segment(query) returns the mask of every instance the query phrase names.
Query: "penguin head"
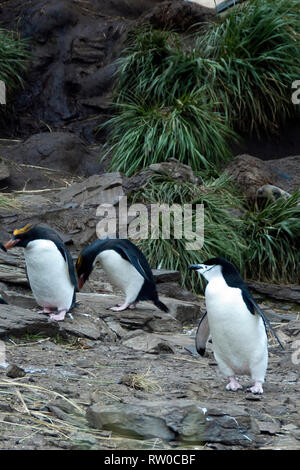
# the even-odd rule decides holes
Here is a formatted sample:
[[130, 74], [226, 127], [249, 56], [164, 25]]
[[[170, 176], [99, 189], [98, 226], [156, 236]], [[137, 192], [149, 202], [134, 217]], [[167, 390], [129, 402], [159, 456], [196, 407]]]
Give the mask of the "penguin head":
[[190, 265], [189, 269], [197, 271], [200, 274], [208, 281], [216, 277], [221, 276], [227, 280], [233, 278], [240, 278], [240, 275], [236, 268], [232, 263], [221, 257], [213, 258], [208, 260], [201, 264]]
[[29, 243], [34, 240], [41, 239], [51, 240], [55, 242], [58, 241], [62, 241], [59, 235], [55, 230], [50, 227], [46, 225], [35, 225], [30, 223], [14, 230], [12, 238], [4, 245], [5, 249], [7, 250], [16, 246], [26, 248]]
[[34, 225], [30, 224], [26, 224], [26, 225], [13, 231], [13, 235], [11, 239], [4, 245], [6, 250], [7, 250], [14, 247], [15, 246], [26, 248], [27, 244], [31, 241], [36, 238], [35, 227]]
[[88, 279], [93, 269], [93, 265], [95, 258], [96, 254], [87, 247], [87, 248], [82, 251], [78, 257], [77, 261], [76, 262], [76, 269], [78, 280], [78, 285], [79, 291], [83, 286], [84, 284]]

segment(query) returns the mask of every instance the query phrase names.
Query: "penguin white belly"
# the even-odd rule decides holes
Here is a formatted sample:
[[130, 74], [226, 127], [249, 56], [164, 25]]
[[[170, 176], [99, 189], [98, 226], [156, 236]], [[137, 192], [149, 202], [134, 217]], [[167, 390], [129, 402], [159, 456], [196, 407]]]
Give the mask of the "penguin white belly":
[[222, 372], [226, 375], [230, 374], [230, 370], [237, 374], [245, 374], [250, 375], [255, 379], [263, 381], [268, 362], [267, 338], [262, 318], [258, 314], [253, 315], [249, 312], [245, 303], [244, 303], [241, 290], [237, 288], [231, 288], [226, 284], [224, 280], [219, 278], [210, 282], [206, 288], [205, 294], [209, 325], [213, 344], [214, 355]]
[[54, 308], [61, 310], [65, 309], [69, 310], [72, 304], [74, 292], [74, 287], [70, 280], [67, 263], [53, 241], [40, 239], [29, 242], [27, 246], [24, 250], [27, 272], [31, 288], [34, 296], [38, 304], [43, 307]]
[[131, 263], [123, 258], [114, 250], [105, 250], [98, 255], [95, 261], [99, 260], [103, 268], [107, 274], [112, 284], [120, 288], [125, 293], [127, 302], [132, 303], [135, 301], [144, 283], [144, 278]]

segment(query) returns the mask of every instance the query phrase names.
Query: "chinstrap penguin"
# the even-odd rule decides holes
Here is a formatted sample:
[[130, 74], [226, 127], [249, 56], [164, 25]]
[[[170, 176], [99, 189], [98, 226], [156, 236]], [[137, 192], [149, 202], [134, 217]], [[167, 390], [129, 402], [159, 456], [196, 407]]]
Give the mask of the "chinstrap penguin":
[[202, 318], [197, 330], [196, 341], [196, 348], [200, 354], [204, 354], [206, 342], [210, 333], [215, 358], [221, 371], [230, 380], [225, 389], [235, 391], [242, 389], [235, 375], [250, 375], [255, 384], [247, 390], [255, 394], [262, 394], [264, 381], [268, 363], [268, 350], [266, 325], [270, 326], [263, 313], [254, 300], [238, 271], [232, 263], [222, 258], [212, 258], [201, 264], [191, 265], [189, 269], [198, 271], [208, 282], [205, 291], [205, 297], [207, 313]]
[[[5, 245], [5, 249], [9, 249], [15, 247], [23, 247], [26, 266], [26, 272], [31, 289], [38, 305], [42, 306], [43, 310], [38, 313], [50, 314], [51, 319], [58, 321], [64, 320], [66, 313], [75, 305], [75, 292], [77, 288], [77, 280], [76, 273], [71, 255], [65, 246], [61, 238], [55, 230], [45, 226], [28, 224], [23, 227], [14, 230], [12, 238]], [[53, 312], [57, 309], [57, 313]]]
[[107, 238], [97, 240], [87, 247], [82, 250], [77, 260], [76, 265], [79, 289], [81, 289], [89, 277], [96, 263], [100, 261], [102, 267], [113, 284], [121, 289], [126, 294], [125, 302], [121, 305], [111, 307], [111, 310], [120, 311], [130, 308], [135, 308], [137, 301], [151, 300], [161, 311], [168, 312], [168, 308], [164, 303], [159, 300], [155, 282], [151, 269], [144, 255], [133, 243], [126, 239], [111, 239]]

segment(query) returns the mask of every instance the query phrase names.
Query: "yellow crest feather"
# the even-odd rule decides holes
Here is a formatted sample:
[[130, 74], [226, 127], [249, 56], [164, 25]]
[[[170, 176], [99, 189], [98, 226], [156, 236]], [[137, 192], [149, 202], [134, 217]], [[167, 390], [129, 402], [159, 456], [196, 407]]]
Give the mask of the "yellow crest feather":
[[13, 232], [14, 237], [15, 236], [20, 235], [27, 232], [33, 228], [33, 225], [31, 224], [26, 224], [25, 226], [19, 229], [15, 229]]

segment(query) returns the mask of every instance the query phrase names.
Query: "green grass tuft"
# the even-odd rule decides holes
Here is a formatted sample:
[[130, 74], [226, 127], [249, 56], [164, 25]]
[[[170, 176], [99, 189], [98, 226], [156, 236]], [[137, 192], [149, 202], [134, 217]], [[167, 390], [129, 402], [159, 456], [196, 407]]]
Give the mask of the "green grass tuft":
[[236, 140], [236, 136], [226, 125], [222, 116], [213, 110], [213, 105], [203, 100], [202, 90], [195, 91], [189, 95], [175, 100], [171, 106], [158, 105], [157, 103], [149, 104], [142, 100], [129, 100], [125, 103], [119, 104], [117, 108], [120, 111], [105, 124], [111, 127], [109, 152], [112, 152], [111, 168], [131, 175], [140, 169], [144, 168], [153, 163], [165, 161], [171, 158], [175, 158], [182, 162], [191, 166], [194, 170], [211, 169], [223, 162], [230, 159], [231, 155], [228, 145], [228, 140]]
[[14, 93], [18, 88], [23, 86], [24, 82], [24, 76], [27, 70], [28, 62], [29, 58], [28, 41], [20, 38], [19, 34], [17, 32], [0, 29], [0, 80], [5, 83], [6, 91], [6, 105], [0, 105], [0, 120], [5, 122], [5, 116], [6, 116], [13, 111], [13, 105]]
[[265, 208], [261, 210], [254, 209], [248, 212], [244, 218], [244, 232], [247, 243], [247, 249], [245, 253], [245, 275], [250, 278], [255, 280], [286, 284], [291, 283], [299, 283], [300, 279], [300, 191], [298, 190], [288, 199], [281, 198], [274, 202], [267, 204]]
[[238, 139], [237, 132], [242, 135], [272, 133], [277, 131], [280, 125], [297, 111], [291, 100], [292, 84], [300, 76], [300, 0], [280, 0], [276, 3], [270, 0], [253, 0], [237, 5], [219, 18], [217, 22], [208, 25], [204, 35], [183, 40], [177, 33], [146, 28], [137, 30], [131, 34], [130, 44], [119, 64], [114, 90], [115, 115], [105, 124], [110, 130], [105, 157], [112, 153], [111, 170], [120, 170], [129, 175], [152, 163], [174, 157], [184, 163], [190, 164], [194, 170], [205, 170], [210, 167], [220, 168], [220, 164], [232, 156], [230, 150], [232, 143]]
[[282, 0], [276, 2], [269, 0], [254, 0], [238, 5], [230, 10], [219, 22], [210, 25], [206, 34], [199, 39], [197, 46], [199, 53], [219, 64], [213, 79], [214, 83], [213, 87], [218, 97], [218, 101], [223, 103], [223, 111], [236, 129], [244, 133], [253, 133], [259, 135], [263, 132], [273, 133], [289, 117], [295, 113], [295, 108], [291, 101], [291, 88], [293, 81], [299, 79], [300, 69], [300, 0], [294, 0], [290, 2]]
[[[136, 193], [133, 202], [141, 202], [145, 204], [179, 204], [182, 208], [184, 204], [192, 204], [192, 229], [196, 230], [196, 204], [204, 204], [204, 246], [200, 249], [187, 249], [189, 240], [183, 226], [176, 227], [177, 219], [170, 217], [170, 239], [162, 237], [161, 229], [162, 225], [160, 219], [159, 238], [151, 238], [149, 229], [148, 239], [133, 240], [144, 253], [152, 268], [161, 268], [181, 271], [182, 277], [182, 285], [186, 288], [198, 293], [202, 292], [204, 281], [187, 270], [190, 264], [198, 263], [214, 256], [223, 256], [232, 261], [241, 269], [243, 265], [242, 255], [246, 248], [242, 233], [242, 221], [232, 216], [230, 209], [242, 208], [243, 200], [232, 187], [228, 177], [223, 175], [219, 179], [209, 180], [201, 187], [188, 182], [177, 182], [170, 178], [155, 175], [146, 186]], [[182, 228], [183, 237], [177, 239], [174, 235], [178, 228]]]

